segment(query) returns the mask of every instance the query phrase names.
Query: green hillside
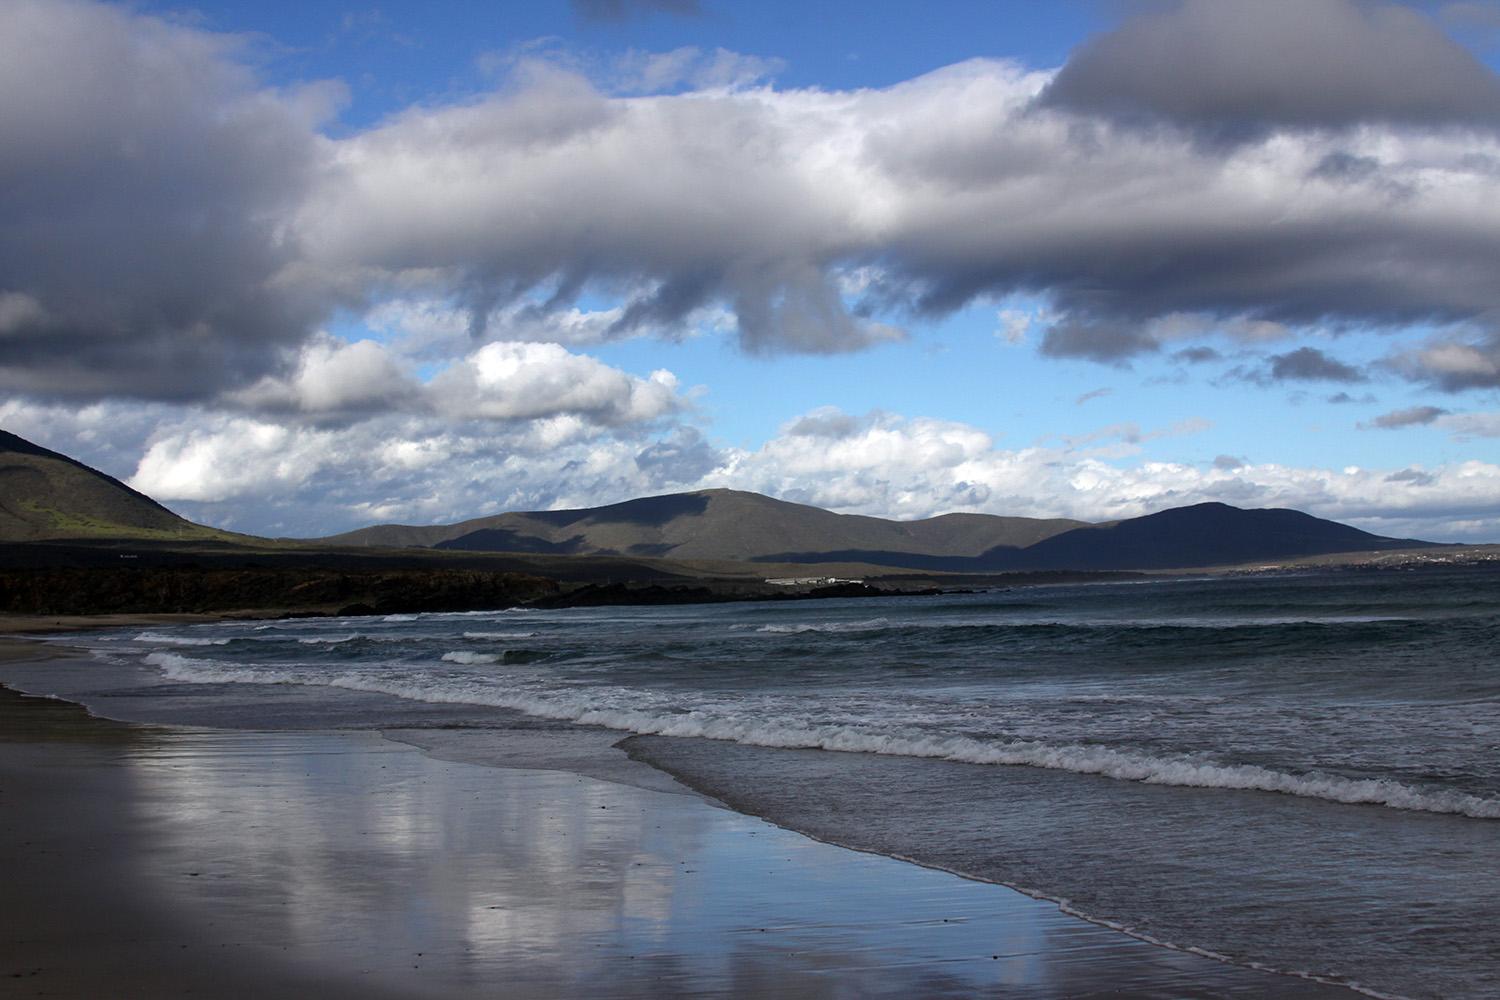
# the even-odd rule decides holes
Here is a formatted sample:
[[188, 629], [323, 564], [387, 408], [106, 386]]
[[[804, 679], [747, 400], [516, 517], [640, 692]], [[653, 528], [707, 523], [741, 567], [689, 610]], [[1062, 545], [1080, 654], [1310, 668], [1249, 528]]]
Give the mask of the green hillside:
[[239, 537], [190, 522], [110, 476], [5, 431], [0, 431], [0, 541], [20, 542], [59, 539], [97, 539], [190, 540], [229, 539]]

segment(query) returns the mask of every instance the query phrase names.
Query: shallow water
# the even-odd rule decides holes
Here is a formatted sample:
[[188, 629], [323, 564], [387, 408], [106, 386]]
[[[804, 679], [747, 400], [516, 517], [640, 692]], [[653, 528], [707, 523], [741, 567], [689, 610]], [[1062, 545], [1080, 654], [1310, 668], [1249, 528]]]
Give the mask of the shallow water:
[[579, 724], [668, 738], [637, 741], [632, 751], [727, 801], [821, 836], [1016, 885], [1146, 936], [1276, 968], [1346, 980], [1385, 994], [1455, 997], [1500, 995], [1495, 903], [1500, 884], [1500, 572], [1481, 569], [1436, 569], [1050, 587], [928, 598], [238, 623], [96, 635], [97, 671], [73, 683], [105, 715], [234, 726], [571, 728]]

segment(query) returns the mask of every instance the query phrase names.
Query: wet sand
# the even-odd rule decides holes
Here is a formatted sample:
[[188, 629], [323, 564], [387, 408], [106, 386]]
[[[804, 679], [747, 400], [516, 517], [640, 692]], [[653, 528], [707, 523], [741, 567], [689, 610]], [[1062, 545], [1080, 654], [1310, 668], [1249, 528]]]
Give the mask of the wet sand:
[[124, 724], [92, 718], [75, 705], [0, 691], [0, 856], [6, 859], [6, 887], [0, 898], [0, 996], [122, 997], [315, 995], [376, 997], [989, 996], [1016, 998], [1355, 997], [1351, 991], [1231, 966], [1151, 945], [1080, 920], [1011, 890], [820, 843], [676, 790], [635, 787], [560, 770], [502, 768], [439, 758], [372, 732], [248, 732]]

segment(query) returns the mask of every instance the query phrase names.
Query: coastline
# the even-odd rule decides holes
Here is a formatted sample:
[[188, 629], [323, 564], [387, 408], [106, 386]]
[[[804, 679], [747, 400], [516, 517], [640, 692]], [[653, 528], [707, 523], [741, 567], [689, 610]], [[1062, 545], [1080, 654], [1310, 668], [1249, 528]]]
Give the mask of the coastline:
[[[0, 791], [5, 798], [4, 848], [22, 877], [6, 896], [0, 994], [165, 996], [193, 991], [248, 996], [313, 989], [325, 996], [482, 996], [502, 985], [510, 996], [849, 995], [995, 994], [1010, 997], [1355, 997], [1354, 991], [1221, 963], [1146, 943], [1008, 889], [885, 857], [828, 845], [689, 795], [590, 778], [573, 772], [464, 763], [365, 731], [248, 732], [120, 723], [95, 718], [76, 705], [0, 691]], [[9, 642], [2, 649], [12, 658], [68, 652], [33, 642]]]

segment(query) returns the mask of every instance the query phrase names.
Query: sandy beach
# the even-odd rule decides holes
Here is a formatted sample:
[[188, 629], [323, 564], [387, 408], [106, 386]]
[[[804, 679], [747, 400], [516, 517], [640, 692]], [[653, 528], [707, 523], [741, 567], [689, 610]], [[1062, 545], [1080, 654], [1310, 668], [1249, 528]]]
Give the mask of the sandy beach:
[[[336, 996], [449, 997], [687, 996], [1326, 997], [1357, 995], [1344, 989], [1240, 968], [1156, 946], [1075, 918], [1012, 890], [824, 844], [723, 808], [656, 776], [631, 785], [556, 769], [500, 768], [444, 759], [373, 732], [251, 732], [130, 724], [93, 718], [75, 704], [0, 691], [0, 849], [10, 861], [0, 946], [0, 994], [11, 996]], [[5, 652], [37, 675], [36, 646], [12, 643]], [[462, 747], [451, 740], [436, 752], [462, 758]], [[64, 665], [67, 650], [45, 649]]]

